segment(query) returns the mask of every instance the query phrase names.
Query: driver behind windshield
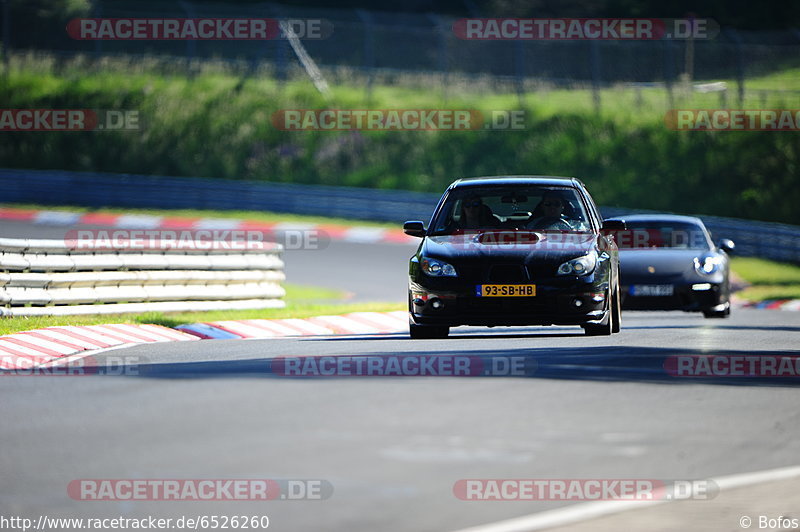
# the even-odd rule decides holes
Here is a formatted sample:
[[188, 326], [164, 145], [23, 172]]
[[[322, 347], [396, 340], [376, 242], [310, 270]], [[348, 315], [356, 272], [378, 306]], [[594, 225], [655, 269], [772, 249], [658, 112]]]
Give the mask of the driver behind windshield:
[[528, 229], [539, 230], [572, 230], [573, 228], [564, 214], [566, 205], [566, 201], [558, 192], [552, 191], [546, 191], [541, 200], [534, 210], [530, 219], [526, 226]]

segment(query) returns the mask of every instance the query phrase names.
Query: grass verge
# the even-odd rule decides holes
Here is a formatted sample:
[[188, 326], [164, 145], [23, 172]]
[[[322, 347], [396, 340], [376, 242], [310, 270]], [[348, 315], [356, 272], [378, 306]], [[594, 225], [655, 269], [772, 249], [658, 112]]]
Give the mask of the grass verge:
[[341, 303], [347, 294], [333, 290], [302, 285], [284, 284], [287, 294], [285, 298], [287, 305], [284, 309], [242, 310], [183, 313], [157, 313], [72, 316], [49, 316], [0, 318], [0, 335], [8, 334], [59, 325], [93, 325], [109, 323], [125, 323], [132, 324], [143, 323], [156, 324], [171, 327], [187, 323], [228, 320], [255, 319], [304, 318], [320, 315], [339, 314], [363, 311], [386, 312], [404, 309], [401, 303]]
[[739, 276], [751, 285], [743, 290], [736, 293], [738, 297], [750, 301], [761, 301], [773, 299], [791, 299], [800, 298], [800, 266], [792, 264], [783, 263], [750, 257], [736, 257], [732, 259], [731, 269]]
[[[747, 89], [740, 103], [732, 83], [725, 100], [720, 94], [698, 92], [675, 86], [671, 98], [663, 87], [615, 86], [599, 91], [599, 109], [591, 90], [532, 86], [525, 93], [497, 92], [488, 85], [478, 91], [476, 82], [437, 83], [434, 88], [404, 86], [393, 81], [366, 86], [344, 77], [332, 84], [332, 101], [325, 100], [306, 79], [278, 80], [268, 74], [203, 68], [190, 77], [166, 68], [154, 58], [63, 58], [34, 53], [10, 55], [8, 71], [0, 79], [0, 107], [8, 109], [108, 109], [138, 111], [140, 130], [92, 132], [5, 132], [0, 147], [0, 167], [199, 177], [440, 192], [457, 177], [514, 174], [544, 174], [582, 177], [598, 204], [799, 223], [800, 189], [795, 186], [795, 161], [800, 160], [800, 147], [792, 133], [672, 131], [664, 120], [668, 108], [702, 109], [733, 106], [746, 109], [797, 109], [800, 93], [795, 92], [797, 69], [748, 80], [747, 87], [769, 87], [770, 93]], [[339, 109], [475, 109], [491, 118], [493, 111], [518, 110], [526, 112], [523, 129], [495, 131], [476, 121], [468, 131], [321, 130], [287, 131], [271, 122], [280, 109]]]

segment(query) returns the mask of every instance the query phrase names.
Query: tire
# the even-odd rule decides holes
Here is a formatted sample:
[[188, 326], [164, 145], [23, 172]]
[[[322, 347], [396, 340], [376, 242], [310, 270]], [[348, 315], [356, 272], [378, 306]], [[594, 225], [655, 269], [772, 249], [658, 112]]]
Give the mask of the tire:
[[411, 339], [432, 339], [447, 338], [449, 334], [449, 327], [445, 326], [428, 326], [409, 323], [409, 331]]
[[612, 333], [619, 333], [621, 329], [621, 304], [620, 300], [619, 287], [616, 288], [615, 294], [612, 298], [612, 314], [613, 318], [612, 325]]
[[724, 310], [718, 310], [704, 309], [703, 312], [704, 317], [708, 319], [722, 319], [730, 317], [730, 304], [729, 302]]

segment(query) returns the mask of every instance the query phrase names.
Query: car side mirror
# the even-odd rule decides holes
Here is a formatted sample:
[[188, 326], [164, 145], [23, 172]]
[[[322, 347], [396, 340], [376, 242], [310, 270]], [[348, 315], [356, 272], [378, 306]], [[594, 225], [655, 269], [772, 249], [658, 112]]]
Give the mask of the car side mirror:
[[735, 248], [735, 245], [733, 241], [729, 239], [721, 239], [718, 245], [719, 248], [729, 254], [733, 252]]
[[624, 220], [604, 220], [602, 224], [601, 230], [604, 232], [608, 232], [623, 231], [627, 230], [627, 226]]
[[424, 237], [426, 234], [426, 230], [422, 221], [406, 221], [403, 227], [404, 233], [410, 236], [419, 237]]

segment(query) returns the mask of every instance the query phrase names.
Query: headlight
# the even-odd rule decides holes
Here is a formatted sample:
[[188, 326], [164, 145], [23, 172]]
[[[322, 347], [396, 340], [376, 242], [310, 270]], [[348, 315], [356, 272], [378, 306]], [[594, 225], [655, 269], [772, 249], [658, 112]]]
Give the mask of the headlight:
[[597, 260], [597, 254], [593, 252], [586, 255], [571, 260], [560, 265], [557, 271], [558, 275], [585, 275], [590, 273], [594, 270]]
[[720, 268], [722, 261], [721, 257], [711, 256], [707, 256], [700, 258], [694, 258], [694, 265], [695, 269], [699, 274], [706, 275], [711, 275], [717, 272]]
[[457, 274], [455, 268], [448, 263], [439, 260], [428, 258], [422, 258], [420, 262], [423, 272], [431, 276], [456, 276]]

